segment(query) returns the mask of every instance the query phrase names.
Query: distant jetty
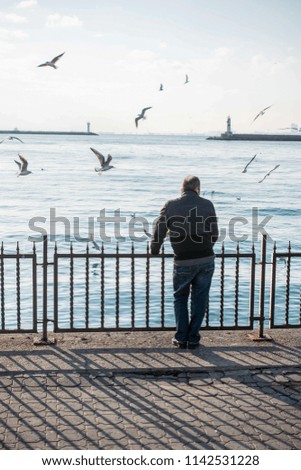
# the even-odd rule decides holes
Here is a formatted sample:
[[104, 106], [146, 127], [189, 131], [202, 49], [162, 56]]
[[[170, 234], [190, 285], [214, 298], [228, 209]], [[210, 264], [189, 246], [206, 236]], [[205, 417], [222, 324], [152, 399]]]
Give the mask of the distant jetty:
[[209, 137], [205, 140], [217, 140], [238, 141], [301, 141], [301, 135], [287, 134], [234, 134], [231, 129], [231, 119], [228, 115], [227, 122], [227, 128], [226, 132], [221, 134], [220, 136], [215, 136]]
[[90, 131], [91, 122], [87, 122], [87, 131], [85, 132], [73, 131], [39, 131], [28, 130], [26, 131], [15, 128], [12, 130], [0, 130], [0, 134], [28, 134], [35, 135], [33, 134], [40, 135], [66, 135], [91, 136], [99, 135], [96, 133], [94, 133]]
[[21, 134], [42, 135], [68, 135], [89, 136], [94, 136], [98, 135], [97, 133], [89, 132], [68, 131], [41, 131], [37, 130], [37, 131], [27, 131], [15, 129], [13, 130], [0, 130], [0, 134]]

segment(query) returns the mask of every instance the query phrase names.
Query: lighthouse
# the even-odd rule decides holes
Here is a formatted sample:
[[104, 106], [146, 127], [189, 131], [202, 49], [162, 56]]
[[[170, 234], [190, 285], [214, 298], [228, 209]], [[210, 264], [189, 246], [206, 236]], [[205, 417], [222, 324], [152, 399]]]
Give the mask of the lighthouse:
[[231, 123], [231, 118], [232, 117], [228, 116], [227, 121], [227, 128], [226, 135], [228, 136], [232, 136]]
[[87, 122], [87, 133], [90, 133], [90, 122]]

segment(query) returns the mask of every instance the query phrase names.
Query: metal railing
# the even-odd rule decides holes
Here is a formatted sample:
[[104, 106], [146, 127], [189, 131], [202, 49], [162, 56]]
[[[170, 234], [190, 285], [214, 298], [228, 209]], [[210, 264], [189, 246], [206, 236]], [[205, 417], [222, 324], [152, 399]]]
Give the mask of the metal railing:
[[[175, 330], [173, 310], [172, 281], [172, 254], [163, 252], [159, 255], [151, 256], [148, 245], [145, 253], [136, 253], [134, 245], [128, 253], [120, 252], [118, 244], [114, 253], [105, 252], [104, 246], [97, 252], [91, 252], [87, 244], [85, 252], [75, 252], [72, 244], [67, 252], [60, 253], [56, 244], [51, 256], [46, 235], [43, 239], [42, 262], [38, 263], [37, 251], [34, 244], [31, 253], [21, 253], [18, 243], [15, 253], [6, 253], [2, 242], [0, 257], [0, 288], [1, 318], [0, 333], [42, 332], [42, 341], [47, 342], [49, 327], [55, 332], [88, 331], [167, 330]], [[267, 239], [263, 236], [259, 262], [253, 245], [249, 252], [242, 252], [238, 244], [234, 252], [226, 252], [224, 245], [216, 257], [216, 268], [202, 329], [237, 329], [252, 330], [257, 325], [259, 338], [263, 338], [265, 328], [301, 327], [300, 272], [301, 252], [292, 252], [290, 243], [287, 251], [277, 252], [275, 244], [271, 256], [271, 262], [267, 262]], [[37, 272], [38, 266], [42, 268], [41, 276]], [[255, 316], [256, 305], [259, 312]], [[270, 279], [270, 288], [266, 287]], [[270, 264], [271, 270], [266, 269]]]
[[[5, 253], [2, 241], [0, 253], [0, 286], [1, 308], [1, 320], [0, 333], [31, 332], [37, 332], [38, 328], [37, 286], [37, 257], [35, 245], [33, 245], [32, 253], [21, 253], [18, 242], [15, 253]], [[29, 282], [29, 286], [26, 282], [26, 287], [31, 293], [31, 309], [30, 314], [23, 318], [22, 311], [22, 291], [21, 293], [22, 282], [25, 278]], [[9, 292], [13, 292], [14, 300], [7, 305], [6, 300]], [[8, 321], [10, 326], [7, 326]], [[25, 269], [22, 270], [23, 265]]]

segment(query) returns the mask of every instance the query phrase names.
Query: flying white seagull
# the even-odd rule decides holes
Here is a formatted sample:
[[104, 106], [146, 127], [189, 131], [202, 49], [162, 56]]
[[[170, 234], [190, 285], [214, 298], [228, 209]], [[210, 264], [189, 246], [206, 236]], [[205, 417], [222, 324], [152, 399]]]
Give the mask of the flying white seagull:
[[186, 73], [186, 76], [184, 84], [190, 83], [189, 82], [188, 76]]
[[243, 171], [242, 172], [242, 173], [246, 173], [247, 171], [248, 166], [252, 163], [252, 161], [256, 158], [257, 154], [255, 154], [245, 167]]
[[277, 165], [265, 175], [263, 179], [257, 182], [259, 183], [263, 182], [267, 176], [268, 176], [281, 165], [279, 164]]
[[160, 84], [160, 86], [159, 91], [163, 91], [163, 84]]
[[55, 65], [58, 60], [65, 54], [65, 52], [55, 57], [50, 61], [46, 61], [46, 62], [39, 65], [36, 67], [40, 67], [49, 66], [55, 69], [57, 69], [57, 66]]
[[135, 119], [135, 123], [137, 128], [138, 126], [138, 121], [141, 119], [145, 120], [146, 119], [145, 112], [153, 107], [145, 107], [147, 108], [143, 108], [140, 114], [138, 114], [138, 115]]
[[273, 105], [271, 105], [267, 107], [262, 110], [256, 115], [251, 124], [259, 117], [264, 115], [267, 109], [268, 109]]
[[9, 136], [5, 138], [1, 141], [0, 142], [1, 145], [5, 140], [17, 140], [22, 143], [24, 143], [22, 140], [17, 137], [11, 136]]
[[99, 160], [101, 166], [96, 168], [95, 166], [95, 171], [99, 173], [100, 176], [102, 173], [103, 172], [112, 169], [110, 168], [114, 168], [114, 166], [110, 165], [111, 160], [112, 162], [112, 157], [109, 153], [107, 159], [105, 159], [105, 158], [100, 152], [93, 148], [90, 148]]
[[21, 163], [15, 160], [15, 163], [18, 165], [19, 169], [19, 174], [18, 172], [17, 176], [24, 176], [29, 174], [32, 173], [31, 171], [27, 170], [28, 165], [28, 161], [22, 156], [19, 153], [18, 155], [21, 161]]

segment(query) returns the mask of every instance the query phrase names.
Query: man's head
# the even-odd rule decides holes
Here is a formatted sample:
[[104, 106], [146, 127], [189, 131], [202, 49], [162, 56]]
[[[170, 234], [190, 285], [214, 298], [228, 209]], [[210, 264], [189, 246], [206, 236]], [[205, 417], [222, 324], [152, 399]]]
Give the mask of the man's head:
[[195, 191], [198, 195], [200, 192], [200, 181], [198, 177], [189, 175], [183, 179], [181, 187], [181, 191], [182, 193], [186, 191]]

